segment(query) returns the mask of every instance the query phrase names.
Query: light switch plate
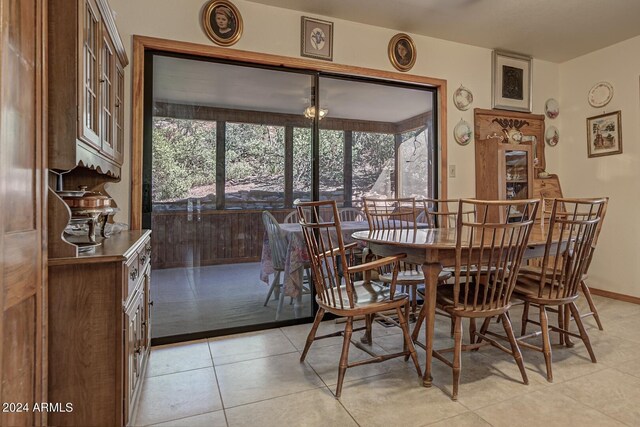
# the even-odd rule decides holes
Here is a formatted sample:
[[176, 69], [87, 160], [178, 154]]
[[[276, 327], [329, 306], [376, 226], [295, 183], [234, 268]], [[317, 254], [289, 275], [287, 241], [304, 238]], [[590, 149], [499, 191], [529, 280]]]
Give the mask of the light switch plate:
[[456, 176], [456, 165], [449, 165], [449, 177], [451, 178], [455, 178]]

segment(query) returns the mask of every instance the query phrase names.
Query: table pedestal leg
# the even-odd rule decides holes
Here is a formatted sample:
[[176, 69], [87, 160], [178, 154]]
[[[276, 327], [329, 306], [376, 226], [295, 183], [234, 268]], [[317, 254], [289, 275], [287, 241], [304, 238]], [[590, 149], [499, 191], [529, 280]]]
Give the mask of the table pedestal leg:
[[302, 318], [302, 310], [303, 306], [302, 302], [302, 298], [304, 287], [304, 269], [301, 268], [299, 271], [299, 279], [298, 283], [300, 284], [300, 288], [297, 296], [294, 302], [294, 314], [295, 318]]
[[432, 354], [434, 337], [436, 300], [436, 291], [438, 282], [438, 278], [442, 268], [441, 264], [437, 260], [437, 254], [433, 253], [423, 265], [423, 272], [425, 279], [425, 300], [420, 315], [423, 316], [425, 327], [425, 340], [426, 362], [423, 377], [423, 386], [430, 387], [432, 382], [431, 370]]

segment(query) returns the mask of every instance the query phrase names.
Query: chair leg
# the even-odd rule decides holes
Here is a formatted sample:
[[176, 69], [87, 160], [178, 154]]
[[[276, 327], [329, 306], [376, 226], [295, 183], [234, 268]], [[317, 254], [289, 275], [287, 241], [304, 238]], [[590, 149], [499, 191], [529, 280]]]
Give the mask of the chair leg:
[[316, 333], [320, 323], [324, 315], [325, 311], [323, 308], [319, 308], [316, 314], [315, 319], [306, 341], [305, 346], [300, 358], [300, 362], [304, 362], [309, 349], [313, 342], [315, 338]]
[[461, 358], [462, 336], [463, 334], [461, 317], [453, 316], [455, 320], [454, 321], [454, 343], [453, 366], [453, 385], [452, 400], [457, 400], [461, 367]]
[[523, 382], [526, 386], [528, 384], [528, 380], [524, 366], [522, 354], [517, 343], [510, 320], [507, 315], [503, 314], [502, 317], [502, 324], [511, 346], [513, 356], [516, 362], [523, 378]]
[[276, 321], [279, 320], [279, 317], [284, 304], [285, 293], [283, 288], [281, 290], [278, 302], [278, 306], [277, 306], [275, 319]]
[[426, 313], [425, 313], [427, 305], [425, 300], [419, 313], [418, 313], [416, 321], [413, 327], [412, 336], [411, 334], [412, 340], [413, 341], [417, 341], [418, 337], [422, 323], [423, 323]]
[[367, 344], [372, 344], [372, 326], [375, 314], [368, 314], [366, 315], [365, 316], [365, 333], [361, 338], [361, 342]]
[[549, 331], [548, 324], [548, 318], [545, 305], [539, 305], [540, 313], [540, 323], [542, 335], [543, 343], [543, 352], [545, 360], [547, 374], [547, 378], [548, 382], [553, 382], [552, 367], [551, 365], [552, 359]]
[[598, 326], [599, 330], [603, 330], [603, 328], [599, 315], [592, 298], [589, 288], [584, 280], [581, 280], [580, 286], [585, 297], [587, 301], [591, 312]]
[[339, 398], [341, 394], [343, 382], [348, 363], [348, 355], [353, 326], [353, 317], [348, 317], [346, 323], [344, 335], [343, 346], [339, 364], [339, 368], [337, 385], [336, 390], [336, 398]]
[[589, 353], [592, 362], [595, 363], [597, 362], [596, 358], [591, 345], [589, 337], [584, 326], [578, 309], [574, 301], [569, 304], [569, 307], [578, 327], [581, 337]]
[[[491, 319], [491, 317], [486, 317], [488, 318], [485, 318], [482, 325], [480, 329], [480, 334], [483, 335], [486, 333], [489, 327]], [[477, 344], [481, 343], [483, 338], [480, 336], [478, 336], [476, 342]], [[476, 352], [479, 349], [475, 349]], [[472, 340], [472, 344], [474, 343]]]
[[271, 296], [275, 289], [276, 293], [276, 299], [279, 295], [280, 285], [279, 281], [280, 275], [280, 271], [276, 271], [274, 278], [268, 292], [267, 296], [265, 300], [264, 306], [268, 306], [267, 305]]
[[[561, 305], [557, 307], [558, 327], [560, 329], [565, 329], [564, 306]], [[565, 333], [561, 331], [558, 331], [559, 335], [559, 344], [564, 346], [565, 342]]]
[[[415, 317], [415, 315], [417, 308], [417, 285], [412, 285], [410, 286], [411, 296], [411, 312]], [[409, 321], [409, 318], [407, 318], [407, 321]]]
[[422, 372], [418, 361], [417, 354], [409, 333], [408, 324], [406, 316], [403, 316], [400, 308], [399, 307], [396, 309], [398, 316], [399, 322], [403, 333], [404, 343], [404, 351], [409, 353], [405, 357], [405, 361], [407, 361], [409, 356], [410, 356], [416, 368], [419, 378], [423, 377], [422, 376]]
[[[565, 330], [569, 331], [570, 329], [570, 317], [571, 313], [570, 308], [568, 305], [564, 305], [563, 309], [564, 317], [563, 326]], [[571, 339], [570, 335], [566, 334], [565, 335], [564, 344], [568, 347], [570, 348], [574, 346], [574, 344], [571, 340]]]
[[524, 336], [526, 333], [526, 327], [528, 322], [529, 310], [530, 303], [525, 301], [524, 305], [522, 319], [521, 332], [521, 336]]
[[475, 341], [476, 329], [476, 323], [475, 318], [470, 318], [469, 321], [469, 334], [470, 342], [472, 345]]

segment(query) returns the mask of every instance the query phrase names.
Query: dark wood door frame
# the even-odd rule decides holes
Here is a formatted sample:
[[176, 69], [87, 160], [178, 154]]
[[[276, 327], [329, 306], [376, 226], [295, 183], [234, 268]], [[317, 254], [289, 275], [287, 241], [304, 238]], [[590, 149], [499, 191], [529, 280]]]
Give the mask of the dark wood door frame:
[[279, 66], [294, 70], [299, 70], [323, 72], [339, 75], [361, 77], [401, 82], [432, 87], [437, 90], [437, 113], [440, 147], [440, 161], [439, 174], [440, 180], [439, 197], [447, 198], [447, 80], [408, 74], [352, 66], [314, 61], [304, 59], [217, 47], [201, 44], [134, 35], [133, 40], [132, 92], [131, 177], [130, 229], [140, 229], [142, 225], [143, 157], [145, 65], [145, 51], [155, 51], [175, 53], [237, 61], [259, 65]]

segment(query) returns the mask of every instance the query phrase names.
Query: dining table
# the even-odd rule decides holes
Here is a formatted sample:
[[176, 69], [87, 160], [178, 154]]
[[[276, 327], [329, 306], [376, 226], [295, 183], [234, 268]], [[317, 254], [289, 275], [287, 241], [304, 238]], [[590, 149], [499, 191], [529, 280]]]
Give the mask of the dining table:
[[[294, 312], [296, 317], [300, 317], [301, 309], [300, 305], [304, 281], [304, 271], [309, 265], [310, 261], [301, 225], [298, 223], [282, 223], [280, 228], [287, 241], [285, 261], [283, 276], [283, 287], [285, 295], [291, 297], [295, 298]], [[260, 279], [268, 285], [269, 280], [269, 275], [275, 273], [272, 263], [272, 257], [267, 233], [265, 232], [262, 251], [260, 270]], [[353, 232], [368, 230], [369, 226], [367, 221], [343, 221], [341, 224], [341, 229], [345, 245], [356, 241], [352, 236]]]
[[[400, 230], [357, 231], [352, 234], [352, 238], [363, 243], [374, 254], [380, 256], [387, 256], [399, 254], [406, 254], [405, 261], [422, 266], [425, 280], [425, 301], [418, 316], [425, 326], [425, 342], [422, 346], [426, 352], [426, 363], [423, 378], [424, 387], [430, 387], [432, 382], [431, 368], [436, 308], [436, 291], [438, 283], [438, 277], [444, 267], [455, 267], [456, 247], [456, 228], [431, 228], [430, 229]], [[522, 260], [543, 257], [547, 236], [548, 224], [534, 222], [524, 255]], [[557, 242], [560, 238], [558, 230], [554, 230], [552, 241]], [[419, 331], [414, 331], [413, 337], [415, 342]], [[462, 254], [464, 262], [465, 250]], [[464, 242], [465, 236], [462, 236]]]

